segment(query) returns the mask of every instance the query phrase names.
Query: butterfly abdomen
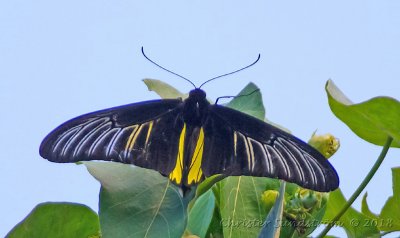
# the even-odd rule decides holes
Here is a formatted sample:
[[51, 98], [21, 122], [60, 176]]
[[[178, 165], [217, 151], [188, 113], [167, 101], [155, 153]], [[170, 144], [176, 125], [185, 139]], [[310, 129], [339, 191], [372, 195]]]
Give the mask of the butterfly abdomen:
[[168, 177], [176, 184], [189, 187], [200, 182], [204, 179], [204, 174], [202, 170], [202, 163], [204, 147], [204, 130], [202, 126], [207, 117], [208, 106], [211, 104], [206, 99], [205, 92], [199, 89], [191, 90], [189, 97], [184, 101], [182, 119], [184, 123], [179, 139], [178, 150], [175, 166]]

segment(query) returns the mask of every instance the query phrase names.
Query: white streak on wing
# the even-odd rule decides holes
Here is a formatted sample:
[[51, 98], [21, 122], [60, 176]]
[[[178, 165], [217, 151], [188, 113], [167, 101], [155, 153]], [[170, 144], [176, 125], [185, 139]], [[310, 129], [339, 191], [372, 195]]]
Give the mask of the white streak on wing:
[[[326, 180], [324, 172], [323, 173], [324, 169], [321, 166], [317, 159], [316, 159], [311, 155], [297, 146], [298, 145], [293, 145], [296, 147], [300, 150], [303, 155], [305, 159], [304, 159], [307, 163], [311, 169], [310, 170], [312, 173], [315, 184], [316, 186], [319, 181], [319, 177], [320, 179], [321, 177], [323, 184], [326, 184]], [[318, 172], [320, 176], [319, 176], [315, 173]], [[313, 165], [310, 164], [312, 163]]]
[[298, 172], [294, 174], [299, 174], [300, 176], [300, 181], [305, 182], [306, 182], [304, 172], [302, 167], [298, 160], [300, 159], [305, 160], [304, 156], [301, 152], [300, 154], [301, 158], [296, 158], [291, 151], [291, 150], [295, 150], [297, 149], [287, 142], [287, 141], [282, 138], [279, 138], [276, 140], [280, 142], [278, 144], [286, 151], [290, 158], [294, 163], [295, 164], [295, 168], [294, 169]]
[[81, 131], [82, 131], [83, 127], [79, 127], [81, 128], [75, 128], [77, 129], [71, 137], [67, 140], [62, 149], [60, 155], [62, 157], [64, 157], [69, 149], [70, 145], [72, 142]]
[[72, 144], [81, 137], [82, 134], [86, 134], [85, 128], [86, 129], [97, 122], [101, 119], [95, 119], [93, 120], [89, 120], [89, 121], [82, 124], [80, 124], [80, 127], [77, 132], [72, 135], [65, 144], [62, 150], [61, 155], [61, 156], [65, 156], [68, 151], [69, 150], [74, 148], [70, 148], [71, 144]]
[[105, 124], [104, 127], [108, 127], [108, 129], [107, 129], [100, 134], [93, 142], [89, 148], [88, 153], [88, 157], [91, 157], [95, 149], [95, 148], [98, 144], [103, 138], [105, 136], [111, 131], [112, 122], [109, 122]]
[[[111, 128], [111, 126], [108, 130], [103, 132], [93, 143], [89, 149], [88, 156], [91, 156], [97, 148], [98, 146], [102, 144], [102, 143], [105, 139], [108, 136], [118, 132], [119, 128]], [[107, 150], [106, 150], [104, 155], [105, 156], [106, 156]], [[115, 136], [114, 134], [113, 137]]]
[[[258, 141], [251, 138], [249, 138], [251, 146], [251, 150], [254, 152], [252, 153], [253, 159], [253, 169], [254, 171], [255, 163], [255, 159], [256, 161], [254, 150], [253, 142], [255, 146], [256, 144], [260, 149], [261, 147], [261, 152], [262, 152], [264, 153], [258, 156], [260, 156], [263, 158], [256, 158], [259, 160], [266, 160], [267, 155], [266, 155], [263, 144]], [[261, 166], [260, 164], [259, 166]]]
[[311, 174], [312, 184], [315, 185], [317, 184], [317, 177], [315, 173], [314, 169], [310, 163], [309, 159], [305, 156], [308, 155], [310, 156], [308, 157], [313, 157], [300, 148], [294, 143], [290, 141], [286, 141], [287, 144], [291, 145], [291, 147], [292, 149], [298, 151], [296, 152], [300, 154], [303, 156], [302, 158], [304, 162], [307, 167], [307, 169]]
[[107, 147], [106, 152], [107, 150], [106, 157], [110, 156], [111, 153], [116, 141], [116, 139], [122, 130], [121, 128], [115, 128], [117, 131], [113, 136], [111, 140], [110, 141], [109, 145]]
[[[98, 131], [100, 130], [105, 126], [107, 126], [107, 124], [111, 123], [108, 118], [100, 118], [99, 120], [103, 119], [104, 121], [102, 122], [90, 131], [84, 135], [82, 139], [81, 138], [79, 142], [77, 145], [74, 150], [72, 157], [74, 157], [79, 153], [81, 149], [83, 144], [89, 140], [87, 139], [91, 139], [89, 138]], [[87, 127], [91, 125], [92, 124], [88, 124], [88, 125], [84, 127]], [[82, 128], [83, 131], [86, 128]], [[92, 123], [99, 121], [97, 120]], [[107, 123], [108, 122], [110, 123]]]
[[[290, 177], [290, 172], [289, 167], [287, 163], [283, 157], [276, 148], [273, 147], [269, 145], [267, 145], [267, 148], [271, 154], [273, 153], [277, 156], [275, 156], [279, 161], [282, 166], [282, 167], [284, 171], [285, 177], [286, 175], [289, 179]], [[278, 175], [278, 171], [275, 172], [277, 172], [276, 175]]]
[[246, 140], [248, 145], [250, 157], [251, 162], [251, 166], [250, 171], [254, 171], [255, 162], [254, 159], [254, 151], [251, 141], [252, 139], [247, 137]]
[[[71, 137], [71, 134], [74, 134], [78, 132], [79, 130], [79, 128], [78, 127], [74, 127], [73, 130], [68, 130], [67, 133], [63, 133], [63, 135], [58, 138], [53, 147], [52, 153], [57, 154], [57, 150], [58, 150], [60, 146], [64, 145], [65, 146], [64, 140], [67, 140], [66, 144], [68, 141], [73, 135]], [[63, 149], [64, 147], [61, 148], [61, 154], [60, 152], [59, 156], [62, 156]], [[67, 138], [69, 139], [66, 139]]]
[[[93, 121], [95, 119], [89, 119], [89, 120], [83, 123], [82, 123], [70, 128], [62, 133], [57, 139], [54, 143], [54, 148], [58, 146], [61, 140], [62, 140], [73, 131], [75, 131], [77, 128], [78, 130], [82, 127]], [[53, 149], [54, 152], [57, 149]]]
[[263, 147], [266, 154], [266, 159], [265, 157], [266, 163], [266, 167], [267, 171], [271, 174], [269, 175], [274, 175], [275, 171], [274, 172], [274, 167], [271, 159], [271, 155], [267, 147], [269, 145], [265, 144], [264, 143]]
[[251, 161], [249, 147], [248, 142], [246, 137], [240, 133], [241, 134], [239, 134], [244, 143], [246, 150], [248, 165], [248, 169], [251, 170]]
[[[321, 167], [318, 161], [312, 156], [307, 153], [304, 155], [309, 158], [308, 160], [315, 165], [313, 166], [319, 174], [321, 176], [315, 175], [318, 177], [316, 178], [321, 178], [322, 180], [322, 184], [326, 184], [326, 180], [325, 175], [322, 168]], [[318, 179], [316, 180], [317, 184], [319, 182]]]
[[[288, 178], [292, 178], [292, 176], [291, 165], [290, 167], [287, 160], [277, 148], [275, 148], [277, 153], [279, 154], [279, 156], [285, 165], [285, 168], [286, 166], [288, 172], [287, 176]], [[276, 140], [274, 143], [274, 146], [277, 146], [284, 149], [284, 148], [280, 142], [281, 141]], [[294, 169], [298, 170], [298, 168], [296, 168]]]

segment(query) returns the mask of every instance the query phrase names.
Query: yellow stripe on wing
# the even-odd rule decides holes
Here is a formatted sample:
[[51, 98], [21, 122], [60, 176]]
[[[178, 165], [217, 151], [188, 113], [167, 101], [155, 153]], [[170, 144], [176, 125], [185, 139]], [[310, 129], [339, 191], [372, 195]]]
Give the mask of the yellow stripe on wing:
[[202, 172], [201, 167], [203, 154], [204, 142], [204, 133], [203, 128], [200, 128], [200, 130], [198, 138], [191, 162], [187, 180], [187, 184], [189, 185], [193, 183], [198, 183], [202, 177]]
[[175, 167], [171, 173], [170, 173], [169, 177], [171, 181], [175, 181], [176, 184], [181, 184], [183, 168], [184, 148], [185, 139], [186, 129], [186, 125], [185, 123], [181, 132], [179, 140], [178, 153]]
[[146, 146], [147, 146], [149, 139], [153, 126], [153, 121], [150, 121], [149, 124], [149, 126], [146, 138], [145, 145]]
[[125, 152], [128, 153], [133, 147], [137, 137], [141, 130], [142, 126], [143, 125], [137, 126], [139, 125], [135, 125], [131, 126], [133, 129], [129, 137], [125, 146]]
[[237, 155], [237, 133], [235, 130], [233, 136], [234, 134], [234, 142], [233, 140], [234, 148], [234, 156], [236, 159]]

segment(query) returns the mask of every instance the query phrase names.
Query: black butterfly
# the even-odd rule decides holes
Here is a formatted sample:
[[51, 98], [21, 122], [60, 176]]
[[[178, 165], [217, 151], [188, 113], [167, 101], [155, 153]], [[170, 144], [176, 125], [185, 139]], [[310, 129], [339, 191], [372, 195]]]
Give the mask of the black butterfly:
[[119, 162], [156, 170], [176, 184], [183, 187], [189, 187], [199, 183], [206, 177], [216, 174], [227, 176], [243, 175], [276, 178], [295, 183], [305, 188], [324, 192], [331, 191], [337, 188], [339, 184], [339, 179], [335, 170], [323, 155], [301, 140], [279, 129], [256, 118], [230, 108], [208, 102], [204, 91], [198, 88], [191, 91], [187, 99], [164, 99], [135, 103], [103, 110], [83, 115], [68, 121], [61, 125], [49, 134], [43, 141], [40, 147], [40, 155], [47, 160], [61, 163], [94, 160], [102, 160]]

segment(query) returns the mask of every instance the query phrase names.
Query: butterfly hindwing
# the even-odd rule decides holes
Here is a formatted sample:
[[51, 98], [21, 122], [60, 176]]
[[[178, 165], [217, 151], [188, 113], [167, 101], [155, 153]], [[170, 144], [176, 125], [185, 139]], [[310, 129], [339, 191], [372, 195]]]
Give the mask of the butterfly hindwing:
[[238, 175], [244, 175], [277, 178], [296, 183], [306, 188], [321, 191], [330, 191], [337, 188], [339, 182], [338, 177], [334, 169], [324, 157], [317, 151], [301, 140], [275, 127], [255, 118], [235, 110], [225, 107], [217, 105], [210, 105], [209, 114], [206, 122], [203, 126], [205, 135], [204, 148], [204, 155], [202, 168], [205, 176], [209, 176], [213, 174]]
[[72, 162], [92, 160], [100, 160], [113, 161], [137, 165], [146, 168], [150, 168], [158, 171], [164, 175], [168, 175], [172, 170], [176, 164], [179, 136], [184, 124], [181, 118], [182, 110], [181, 106], [182, 102], [180, 99], [172, 100], [157, 100], [131, 104], [95, 112], [78, 117], [66, 122], [58, 127], [45, 138], [42, 143], [40, 149], [41, 156], [51, 161], [58, 162]]

